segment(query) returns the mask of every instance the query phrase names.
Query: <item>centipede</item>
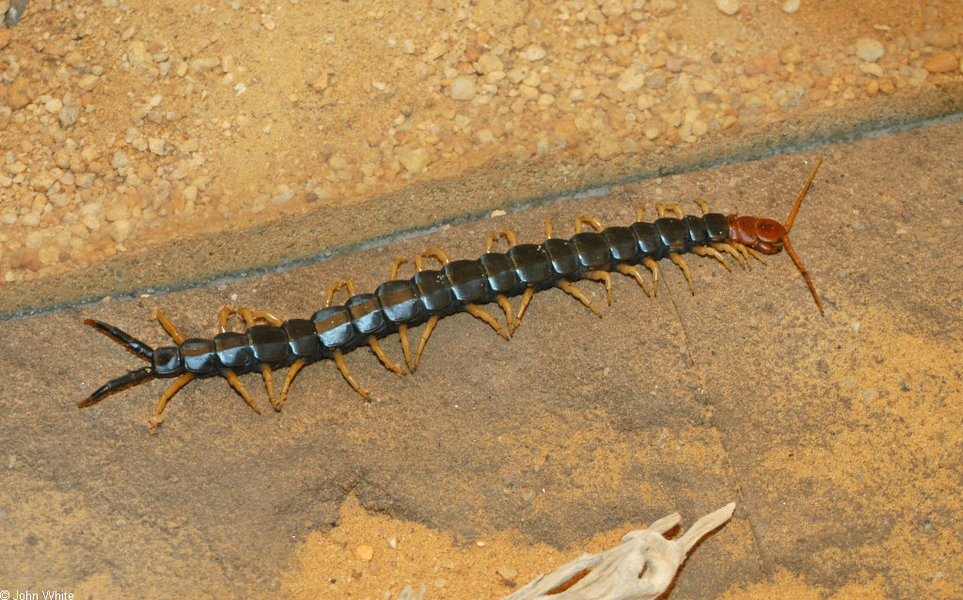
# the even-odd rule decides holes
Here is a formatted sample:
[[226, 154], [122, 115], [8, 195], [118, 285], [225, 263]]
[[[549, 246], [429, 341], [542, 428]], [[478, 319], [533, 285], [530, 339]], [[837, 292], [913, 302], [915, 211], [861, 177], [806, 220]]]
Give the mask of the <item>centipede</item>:
[[[269, 311], [225, 307], [217, 314], [220, 332], [212, 338], [187, 338], [158, 307], [149, 316], [159, 323], [176, 345], [153, 347], [110, 324], [86, 318], [85, 323], [123, 346], [149, 364], [109, 381], [77, 404], [81, 408], [93, 406], [108, 396], [157, 378], [175, 379], [161, 395], [149, 420], [150, 433], [157, 433], [163, 421], [165, 408], [177, 392], [193, 380], [222, 376], [253, 411], [262, 414], [238, 375], [256, 372], [262, 374], [268, 398], [275, 411], [281, 411], [297, 374], [308, 364], [331, 359], [349, 386], [367, 402], [373, 395], [353, 375], [344, 357], [348, 352], [367, 345], [386, 369], [401, 376], [407, 372], [387, 356], [379, 341], [397, 332], [408, 373], [414, 373], [434, 328], [442, 317], [465, 311], [485, 323], [507, 341], [516, 331], [536, 292], [559, 287], [600, 318], [602, 314], [574, 283], [587, 279], [604, 284], [609, 305], [612, 301], [612, 272], [633, 278], [649, 297], [657, 296], [660, 277], [659, 261], [667, 258], [681, 269], [691, 293], [695, 293], [691, 272], [683, 256], [690, 253], [715, 260], [731, 272], [726, 254], [747, 270], [753, 259], [765, 264], [764, 256], [786, 251], [803, 277], [821, 314], [824, 308], [811, 277], [790, 242], [789, 232], [823, 159], [819, 160], [800, 192], [784, 224], [770, 218], [711, 212], [705, 200], [695, 199], [702, 215], [686, 214], [678, 204], [656, 204], [657, 220], [645, 222], [643, 204], [636, 209], [637, 221], [627, 226], [605, 226], [595, 217], [580, 214], [574, 218], [574, 235], [568, 239], [554, 237], [551, 217], [545, 220], [545, 240], [537, 244], [519, 242], [514, 232], [507, 228], [487, 236], [484, 253], [477, 259], [451, 260], [441, 249], [431, 248], [414, 256], [415, 275], [404, 280], [397, 274], [407, 258], [398, 258], [391, 264], [389, 278], [371, 293], [358, 293], [352, 279], [338, 280], [327, 289], [322, 308], [306, 319], [281, 319]], [[411, 350], [408, 329], [425, 324], [415, 352]], [[505, 327], [481, 305], [496, 303], [506, 317]], [[275, 394], [274, 370], [288, 368], [279, 393]], [[244, 331], [229, 331], [229, 321], [236, 316], [244, 322]], [[334, 298], [342, 287], [350, 295], [343, 304], [336, 304]], [[640, 266], [651, 272], [652, 290], [648, 287]], [[522, 296], [517, 310], [508, 298]], [[503, 241], [509, 248], [503, 253], [494, 248]], [[425, 265], [428, 259], [439, 264]]]

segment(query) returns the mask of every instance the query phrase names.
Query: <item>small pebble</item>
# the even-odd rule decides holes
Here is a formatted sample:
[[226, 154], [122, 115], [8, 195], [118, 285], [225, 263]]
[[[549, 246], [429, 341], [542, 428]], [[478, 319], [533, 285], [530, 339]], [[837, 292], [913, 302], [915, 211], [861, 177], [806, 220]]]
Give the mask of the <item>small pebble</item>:
[[421, 173], [426, 170], [430, 157], [429, 153], [423, 148], [417, 148], [402, 153], [399, 157], [399, 160], [408, 171], [416, 174]]
[[875, 39], [863, 37], [856, 39], [855, 48], [856, 54], [861, 60], [873, 62], [882, 57], [885, 51], [882, 43]]
[[87, 74], [79, 79], [77, 85], [82, 89], [86, 91], [90, 91], [96, 86], [99, 81], [99, 76], [92, 74]]
[[740, 5], [738, 0], [715, 0], [716, 7], [725, 14], [730, 16], [734, 14], [739, 11]]
[[518, 571], [514, 567], [506, 565], [502, 565], [496, 569], [496, 573], [500, 575], [503, 579], [508, 580], [512, 580], [518, 575]]
[[932, 73], [946, 73], [957, 69], [959, 62], [955, 55], [951, 52], [945, 51], [940, 51], [931, 55], [922, 65], [925, 70]]
[[369, 561], [373, 560], [374, 551], [373, 547], [368, 545], [360, 545], [355, 548], [353, 553], [355, 557], [360, 560]]
[[548, 54], [541, 46], [533, 45], [522, 51], [519, 55], [524, 60], [532, 62], [542, 60]]
[[789, 15], [798, 11], [800, 7], [800, 0], [786, 0], [781, 6], [781, 10]]
[[456, 100], [470, 100], [475, 96], [476, 92], [475, 81], [473, 77], [461, 76], [453, 79], [449, 88], [449, 93], [452, 98]]

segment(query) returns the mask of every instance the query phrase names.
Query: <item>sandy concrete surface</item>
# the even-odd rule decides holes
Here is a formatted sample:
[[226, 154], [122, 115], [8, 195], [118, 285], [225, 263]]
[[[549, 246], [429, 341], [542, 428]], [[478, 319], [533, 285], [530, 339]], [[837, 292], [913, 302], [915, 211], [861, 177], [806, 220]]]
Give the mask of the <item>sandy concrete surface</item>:
[[[678, 510], [686, 523], [732, 500], [739, 505], [734, 519], [696, 548], [670, 593], [670, 598], [960, 598], [963, 362], [960, 274], [963, 126], [960, 121], [777, 157], [644, 181], [606, 196], [569, 201], [464, 225], [299, 269], [196, 290], [111, 302], [2, 323], [0, 342], [0, 583], [9, 590], [65, 589], [79, 598], [140, 596], [394, 598], [406, 584], [427, 584], [426, 598], [496, 598], [579, 554], [611, 545], [623, 533]], [[148, 436], [147, 419], [166, 382], [150, 382], [80, 411], [74, 405], [104, 381], [140, 364], [136, 358], [83, 324], [85, 317], [107, 321], [152, 344], [166, 343], [163, 331], [146, 316], [159, 305], [188, 335], [213, 336], [221, 305], [269, 309], [285, 317], [311, 315], [329, 283], [350, 275], [366, 291], [385, 279], [391, 260], [435, 246], [456, 258], [477, 256], [487, 233], [511, 226], [524, 241], [542, 240], [544, 217], [552, 215], [558, 235], [569, 235], [572, 215], [590, 213], [611, 224], [632, 222], [636, 203], [709, 201], [713, 208], [783, 219], [818, 157], [826, 157], [791, 234], [827, 309], [821, 317], [801, 277], [785, 255], [732, 275], [711, 259], [690, 258], [697, 293], [691, 296], [678, 268], [664, 260], [659, 297], [649, 300], [630, 279], [616, 276], [611, 307], [598, 283], [578, 284], [604, 314], [600, 320], [558, 289], [539, 293], [510, 343], [465, 313], [441, 320], [416, 374], [400, 378], [384, 370], [366, 348], [347, 355], [353, 372], [378, 398], [366, 405], [328, 362], [307, 367], [298, 377], [282, 414], [269, 410], [258, 375], [242, 377], [265, 414], [257, 416], [222, 379], [192, 383], [173, 398], [158, 436]], [[396, 335], [382, 345], [400, 361]]]
[[20, 26], [0, 31], [0, 318], [91, 299], [189, 287], [353, 251], [444, 224], [476, 220], [493, 210], [554, 201], [591, 188], [813, 147], [963, 112], [963, 0], [827, 2], [788, 0], [777, 2], [629, 0], [588, 1], [432, 0], [414, 6], [389, 0], [368, 0], [362, 9], [350, 2], [281, 1], [271, 5], [240, 2], [32, 0]]

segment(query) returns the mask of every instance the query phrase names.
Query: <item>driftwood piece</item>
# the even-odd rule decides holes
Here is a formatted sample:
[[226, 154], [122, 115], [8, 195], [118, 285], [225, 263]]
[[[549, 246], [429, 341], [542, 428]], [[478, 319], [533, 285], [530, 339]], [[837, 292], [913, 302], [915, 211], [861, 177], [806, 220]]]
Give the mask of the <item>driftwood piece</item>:
[[[665, 539], [664, 534], [680, 523], [681, 515], [673, 513], [653, 523], [647, 528], [629, 532], [623, 537], [620, 545], [597, 554], [585, 554], [546, 576], [540, 576], [503, 600], [654, 600], [668, 588], [691, 549], [707, 534], [720, 527], [730, 519], [734, 511], [735, 503], [731, 503], [695, 521], [690, 529], [674, 540]], [[428, 587], [422, 584], [417, 591], [409, 585], [402, 591], [397, 600], [423, 600]]]
[[[597, 554], [585, 554], [546, 576], [540, 576], [503, 600], [653, 600], [668, 588], [692, 547], [708, 533], [718, 528], [731, 518], [736, 504], [730, 504], [701, 518], [687, 531], [675, 540], [666, 539], [663, 535], [681, 522], [680, 514], [675, 513], [658, 520], [647, 528], [630, 532], [623, 537], [620, 545]], [[568, 583], [580, 576], [576, 582], [567, 587]], [[563, 587], [564, 591], [551, 593]]]

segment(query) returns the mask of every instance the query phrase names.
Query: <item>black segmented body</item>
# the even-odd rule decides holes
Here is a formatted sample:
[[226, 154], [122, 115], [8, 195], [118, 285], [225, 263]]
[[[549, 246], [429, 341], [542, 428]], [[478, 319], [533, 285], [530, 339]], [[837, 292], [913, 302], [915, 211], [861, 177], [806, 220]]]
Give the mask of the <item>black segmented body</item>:
[[653, 223], [637, 222], [627, 227], [609, 227], [600, 232], [580, 232], [570, 239], [550, 238], [539, 244], [522, 244], [511, 247], [506, 253], [488, 252], [478, 259], [452, 261], [439, 270], [422, 270], [409, 279], [386, 281], [372, 293], [354, 295], [343, 305], [331, 306], [318, 311], [309, 319], [290, 319], [279, 326], [258, 324], [242, 332], [220, 333], [211, 340], [192, 338], [177, 346], [155, 348], [152, 360], [156, 376], [169, 377], [189, 373], [201, 378], [224, 374], [228, 369], [240, 374], [259, 370], [264, 366], [285, 367], [299, 360], [312, 362], [331, 357], [337, 351], [345, 352], [368, 342], [371, 337], [379, 338], [397, 331], [399, 325], [418, 325], [433, 316], [442, 316], [465, 310], [466, 305], [492, 302], [497, 295], [512, 296], [520, 294], [527, 288], [546, 289], [564, 280], [576, 281], [592, 270], [613, 270], [620, 264], [636, 265], [648, 258], [659, 260], [673, 254], [689, 253], [696, 247], [727, 241], [729, 234], [729, 219], [721, 213], [709, 213], [702, 216], [688, 215], [681, 219], [668, 217], [660, 218]]

